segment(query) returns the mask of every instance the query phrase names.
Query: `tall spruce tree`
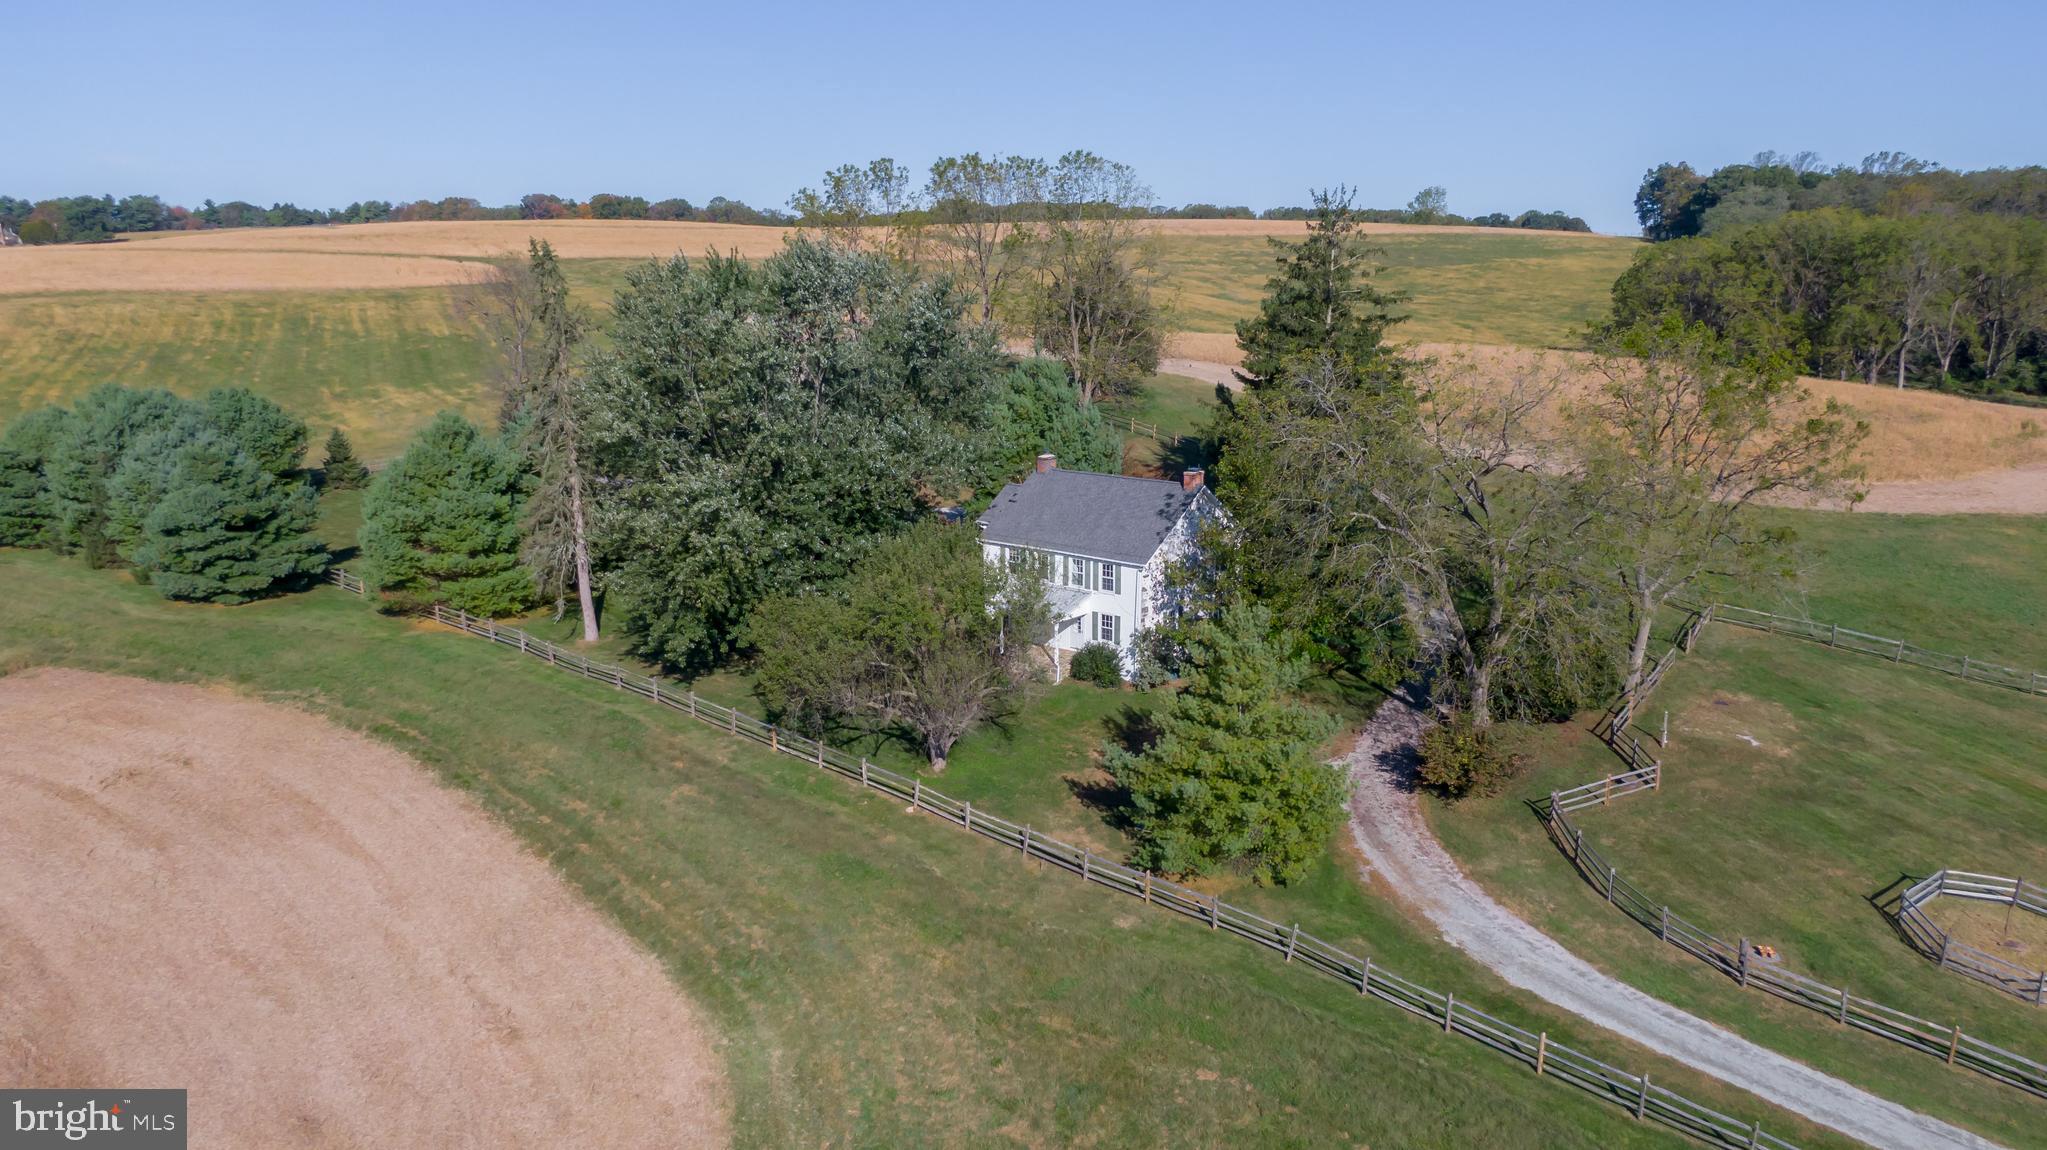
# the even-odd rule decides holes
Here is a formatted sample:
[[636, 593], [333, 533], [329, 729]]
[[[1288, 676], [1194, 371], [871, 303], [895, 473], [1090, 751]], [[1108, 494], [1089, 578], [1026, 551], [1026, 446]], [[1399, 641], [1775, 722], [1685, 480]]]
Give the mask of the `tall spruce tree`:
[[1281, 271], [1268, 281], [1258, 317], [1239, 321], [1235, 329], [1245, 359], [1239, 375], [1252, 388], [1264, 387], [1289, 367], [1311, 357], [1330, 357], [1361, 370], [1372, 367], [1382, 356], [1385, 332], [1402, 318], [1392, 310], [1407, 297], [1379, 289], [1369, 281], [1377, 273], [1376, 252], [1364, 239], [1349, 187], [1316, 190], [1306, 238], [1296, 242], [1271, 240]]
[[518, 556], [521, 478], [514, 456], [456, 412], [443, 412], [413, 440], [404, 455], [377, 476], [366, 493], [359, 541], [365, 582], [395, 606], [419, 606], [438, 603], [487, 615], [505, 615], [530, 603], [534, 585]]
[[30, 412], [13, 421], [0, 436], [0, 546], [40, 547], [53, 545], [57, 518], [47, 470], [52, 449], [69, 431], [73, 415], [65, 408], [51, 407]]
[[[239, 604], [269, 592], [290, 580], [318, 574], [327, 564], [325, 549], [312, 533], [317, 516], [315, 494], [304, 482], [280, 480], [223, 434], [206, 428], [172, 451], [164, 468], [161, 497], [145, 519], [130, 558], [166, 598]], [[156, 464], [137, 456], [129, 465]]]
[[1159, 723], [1157, 741], [1140, 753], [1112, 751], [1108, 768], [1131, 795], [1139, 865], [1175, 874], [1206, 874], [1224, 867], [1241, 867], [1261, 883], [1284, 883], [1301, 877], [1341, 820], [1349, 782], [1340, 769], [1320, 761], [1318, 749], [1334, 730], [1333, 722], [1292, 698], [1307, 669], [1274, 632], [1271, 612], [1263, 606], [1235, 603], [1184, 631], [1188, 682]]
[[356, 454], [351, 441], [339, 426], [333, 428], [325, 442], [321, 476], [323, 486], [332, 490], [351, 490], [361, 488], [369, 481], [369, 471]]

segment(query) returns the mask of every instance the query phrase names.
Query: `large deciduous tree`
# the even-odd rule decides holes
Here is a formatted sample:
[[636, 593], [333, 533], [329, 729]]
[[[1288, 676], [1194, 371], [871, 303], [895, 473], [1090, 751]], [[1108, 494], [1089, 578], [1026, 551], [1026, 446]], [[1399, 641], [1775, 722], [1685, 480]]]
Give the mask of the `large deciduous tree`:
[[944, 771], [953, 745], [977, 724], [1008, 709], [1037, 677], [1031, 649], [1049, 627], [1040, 580], [986, 563], [976, 536], [966, 529], [927, 521], [876, 547], [838, 587], [820, 593], [770, 600], [762, 606], [754, 628], [760, 637], [760, 687], [771, 705], [817, 729], [832, 718], [851, 716], [906, 727], [915, 733], [933, 771]]
[[1206, 874], [1225, 867], [1241, 867], [1260, 883], [1283, 883], [1298, 879], [1321, 853], [1342, 817], [1349, 782], [1341, 769], [1321, 760], [1319, 747], [1333, 732], [1335, 724], [1294, 697], [1306, 670], [1284, 636], [1276, 635], [1268, 608], [1238, 602], [1184, 629], [1186, 684], [1158, 723], [1155, 741], [1139, 752], [1112, 750], [1108, 768], [1131, 795], [1138, 865], [1175, 874]]
[[403, 455], [376, 476], [365, 496], [359, 541], [364, 581], [394, 605], [410, 607], [437, 603], [486, 615], [505, 615], [529, 603], [534, 583], [518, 557], [521, 475], [514, 456], [457, 413], [443, 412], [415, 437]]
[[734, 259], [672, 260], [635, 269], [614, 305], [611, 343], [590, 372], [591, 411], [586, 428], [598, 502], [597, 559], [606, 579], [607, 601], [638, 651], [693, 669], [713, 664], [743, 644], [740, 625], [766, 596], [820, 586], [842, 575], [881, 538], [896, 534], [933, 504], [951, 501], [985, 468], [1004, 362], [990, 330], [963, 320], [967, 302], [950, 280], [926, 280], [901, 263], [798, 236], [781, 253], [755, 266]]
[[1013, 277], [1027, 268], [1035, 224], [1041, 210], [1050, 168], [1042, 159], [994, 154], [984, 159], [978, 152], [940, 159], [932, 165], [925, 192], [938, 246], [961, 279], [970, 284], [978, 297], [980, 322], [992, 323]]
[[1033, 341], [1066, 364], [1084, 406], [1123, 390], [1155, 371], [1163, 346], [1163, 311], [1153, 292], [1160, 276], [1156, 253], [1141, 214], [1151, 195], [1130, 167], [1081, 150], [1063, 155], [1047, 174], [1045, 213], [1032, 242], [1034, 279], [1025, 310]]
[[1630, 329], [1611, 338], [1593, 365], [1598, 384], [1590, 397], [1573, 405], [1569, 419], [1598, 505], [1608, 585], [1625, 597], [1631, 628], [1623, 690], [1632, 693], [1640, 683], [1658, 611], [1709, 577], [1765, 576], [1782, 540], [1754, 516], [1756, 501], [1767, 498], [1854, 499], [1858, 470], [1853, 457], [1868, 427], [1835, 402], [1815, 403], [1781, 360], [1730, 362], [1725, 346], [1702, 325], [1687, 326], [1673, 318], [1658, 326]]
[[1440, 683], [1481, 731], [1495, 718], [1502, 677], [1533, 664], [1528, 649], [1557, 635], [1596, 630], [1595, 610], [1577, 576], [1585, 530], [1597, 513], [1586, 504], [1570, 458], [1543, 417], [1562, 387], [1562, 374], [1543, 362], [1424, 361], [1403, 374], [1361, 379], [1333, 356], [1298, 365], [1277, 383], [1245, 396], [1231, 435], [1236, 459], [1231, 503], [1258, 563], [1297, 568], [1288, 584], [1309, 594], [1398, 603], [1409, 629], [1449, 672]]

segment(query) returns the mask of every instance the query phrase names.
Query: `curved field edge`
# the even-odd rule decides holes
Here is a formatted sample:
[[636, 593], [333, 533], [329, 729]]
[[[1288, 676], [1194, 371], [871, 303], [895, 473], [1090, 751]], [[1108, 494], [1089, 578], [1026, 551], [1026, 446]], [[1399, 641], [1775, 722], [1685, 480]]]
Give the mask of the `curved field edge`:
[[[1479, 1050], [1228, 940], [1117, 901], [828, 778], [677, 724], [608, 688], [562, 680], [460, 636], [374, 615], [358, 601], [329, 590], [233, 610], [165, 604], [121, 576], [40, 554], [0, 551], [0, 570], [15, 593], [0, 610], [0, 669], [49, 662], [176, 680], [221, 681], [296, 702], [397, 745], [475, 795], [654, 953], [722, 1028], [739, 1144], [993, 1142], [1625, 1146], [1678, 1142]], [[1334, 856], [1321, 867], [1318, 924], [1334, 909], [1360, 933], [1338, 941], [1420, 973], [1619, 1063], [1648, 1068], [1658, 1082], [1814, 1147], [1841, 1143], [1778, 1112], [1523, 1002], [1362, 895]], [[1258, 911], [1277, 917], [1293, 909], [1268, 900]]]

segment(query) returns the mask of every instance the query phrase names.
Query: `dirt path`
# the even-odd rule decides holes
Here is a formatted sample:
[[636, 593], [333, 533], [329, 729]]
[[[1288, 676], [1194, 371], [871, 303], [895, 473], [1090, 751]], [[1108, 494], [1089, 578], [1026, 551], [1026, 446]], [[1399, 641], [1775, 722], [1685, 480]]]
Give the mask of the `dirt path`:
[[1419, 711], [1396, 698], [1383, 705], [1344, 761], [1356, 785], [1351, 805], [1351, 830], [1373, 873], [1398, 897], [1424, 914], [1444, 938], [1515, 985], [1648, 1048], [1868, 1144], [1892, 1150], [1995, 1147], [1992, 1142], [1890, 1102], [1760, 1046], [1639, 991], [1603, 973], [1498, 904], [1462, 872], [1425, 824], [1411, 787], [1413, 748], [1424, 721]]
[[216, 691], [60, 669], [0, 676], [0, 1047], [0, 1082], [22, 1087], [185, 1087], [194, 1146], [713, 1147], [727, 1142], [730, 1103], [712, 1031], [659, 966], [473, 802], [400, 753], [297, 710]]

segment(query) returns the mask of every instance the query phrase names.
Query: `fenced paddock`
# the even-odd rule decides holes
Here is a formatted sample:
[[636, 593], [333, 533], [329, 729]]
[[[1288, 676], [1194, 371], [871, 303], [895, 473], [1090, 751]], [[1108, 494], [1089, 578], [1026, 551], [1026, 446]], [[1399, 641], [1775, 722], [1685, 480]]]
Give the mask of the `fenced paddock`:
[[1970, 681], [1987, 683], [2035, 695], [2047, 695], [2047, 674], [2014, 668], [1966, 656], [1931, 651], [1897, 639], [1874, 635], [1831, 624], [1783, 616], [1752, 609], [1720, 605], [1712, 609], [1719, 620], [1730, 624], [1821, 643], [1831, 648], [1870, 655], [1896, 662], [1931, 669]]
[[2047, 971], [2029, 969], [1957, 940], [1930, 917], [1923, 908], [1942, 897], [1993, 903], [2047, 918], [2047, 889], [2019, 879], [1942, 869], [1901, 892], [1892, 920], [1907, 941], [1942, 968], [1977, 980], [2035, 1005], [2047, 1004]]
[[[1669, 649], [1650, 666], [1634, 695], [1622, 697], [1602, 718], [1594, 732], [1630, 767], [1625, 772], [1552, 794], [1538, 810], [1550, 839], [1586, 882], [1611, 905], [1668, 944], [1708, 964], [1744, 988], [1752, 988], [1824, 1014], [1838, 1022], [1902, 1044], [2038, 1096], [2047, 1097], [2047, 1065], [1965, 1034], [1959, 1025], [1945, 1025], [1853, 994], [1756, 957], [1745, 937], [1732, 943], [1689, 921], [1629, 881], [1568, 816], [1627, 795], [1659, 790], [1662, 782], [1661, 762], [1629, 730], [1632, 716], [1680, 654], [1692, 650], [1705, 623], [1716, 620], [1752, 627], [1779, 617], [1717, 604], [1689, 615]], [[2008, 901], [2023, 898], [2026, 909], [2047, 908], [2047, 890], [1994, 876], [1967, 875], [1968, 887], [1951, 878], [1950, 887], [1972, 891], [1969, 897]], [[2003, 974], [2012, 984], [1992, 983], [2022, 996], [2047, 997], [2047, 977], [1975, 950], [1975, 954], [2010, 968]], [[1804, 624], [1804, 631], [1776, 630], [1845, 649], [1836, 636], [1870, 638], [1829, 624]], [[1916, 947], [1924, 950], [1923, 940], [1949, 937], [1921, 912], [1911, 924], [1894, 919]], [[1950, 672], [1969, 677], [1965, 669], [1995, 666], [1960, 657], [1938, 656], [1955, 661]], [[1990, 982], [1988, 964], [1949, 967]], [[1901, 662], [1920, 649], [1884, 638]], [[1984, 678], [1980, 680], [2016, 687], [2018, 680]], [[1917, 664], [1950, 671], [1946, 663], [1924, 662]], [[1950, 958], [1958, 944], [1946, 942]]]
[[[1397, 1007], [1443, 1033], [1472, 1040], [1529, 1068], [1536, 1075], [1554, 1078], [1624, 1110], [1639, 1121], [1655, 1122], [1711, 1145], [1759, 1150], [1797, 1150], [1796, 1144], [1655, 1084], [1649, 1075], [1630, 1073], [1458, 1000], [1453, 992], [1438, 992], [1305, 932], [1300, 923], [1279, 923], [1156, 875], [1127, 866], [939, 792], [919, 779], [874, 765], [866, 759], [616, 665], [599, 663], [524, 631], [435, 605], [427, 614], [437, 622], [585, 678], [643, 698], [716, 729], [876, 791], [1033, 860], [1278, 953], [1287, 964], [1297, 964], [1356, 989], [1361, 999]], [[328, 580], [353, 593], [362, 594], [359, 581], [335, 568]]]

